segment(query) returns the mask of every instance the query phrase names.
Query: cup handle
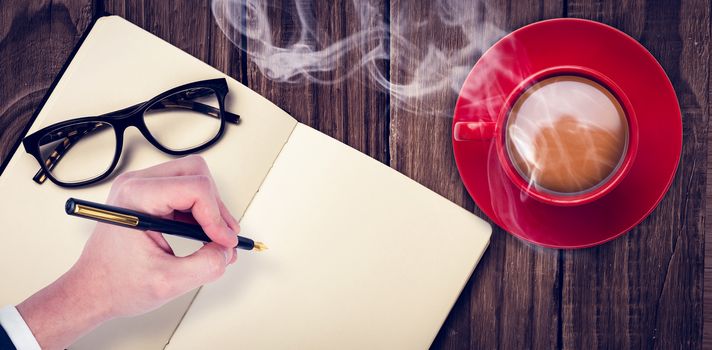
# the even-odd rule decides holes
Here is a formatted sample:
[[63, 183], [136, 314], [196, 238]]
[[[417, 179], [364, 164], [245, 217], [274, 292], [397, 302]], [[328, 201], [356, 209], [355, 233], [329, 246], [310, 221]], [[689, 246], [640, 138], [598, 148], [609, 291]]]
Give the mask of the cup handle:
[[482, 141], [489, 140], [495, 137], [496, 122], [456, 122], [453, 131], [454, 139], [457, 141]]

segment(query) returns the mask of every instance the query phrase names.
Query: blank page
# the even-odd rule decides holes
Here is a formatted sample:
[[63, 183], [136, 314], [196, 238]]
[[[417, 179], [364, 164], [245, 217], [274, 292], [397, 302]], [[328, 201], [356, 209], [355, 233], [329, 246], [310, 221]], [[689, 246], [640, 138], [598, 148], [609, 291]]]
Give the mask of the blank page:
[[238, 252], [239, 258], [222, 279], [202, 288], [173, 337], [167, 349], [356, 349], [425, 349], [430, 345], [486, 247], [491, 233], [491, 226], [472, 214], [392, 169], [347, 146], [309, 127], [298, 124], [242, 219], [242, 232], [247, 236], [264, 242], [270, 247], [265, 253]]

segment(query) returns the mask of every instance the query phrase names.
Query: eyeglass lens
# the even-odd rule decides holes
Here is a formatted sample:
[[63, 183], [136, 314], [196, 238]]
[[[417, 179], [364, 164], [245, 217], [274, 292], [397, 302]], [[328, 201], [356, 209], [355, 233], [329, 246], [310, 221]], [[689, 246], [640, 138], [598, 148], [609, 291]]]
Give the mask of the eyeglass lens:
[[39, 145], [41, 160], [49, 169], [52, 176], [59, 181], [67, 183], [77, 183], [95, 178], [106, 172], [112, 164], [116, 150], [116, 134], [111, 124], [100, 122], [84, 122], [69, 125], [51, 131], [40, 138]]
[[[194, 88], [175, 93], [151, 105], [144, 113], [144, 123], [151, 134], [163, 147], [175, 151], [182, 151], [199, 147], [215, 138], [218, 134], [222, 123], [219, 113], [219, 105], [217, 96], [214, 90], [207, 88]], [[214, 109], [204, 108], [207, 106], [215, 107]]]

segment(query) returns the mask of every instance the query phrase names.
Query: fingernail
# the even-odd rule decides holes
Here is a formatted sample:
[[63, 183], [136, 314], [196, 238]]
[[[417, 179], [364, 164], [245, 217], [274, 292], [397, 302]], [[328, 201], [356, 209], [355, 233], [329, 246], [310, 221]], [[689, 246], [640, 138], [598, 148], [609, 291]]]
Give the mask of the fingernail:
[[231, 260], [231, 264], [235, 262], [236, 261], [237, 249], [235, 248], [233, 248], [233, 258]]
[[238, 234], [233, 230], [229, 228], [228, 228], [227, 232], [228, 236], [232, 239], [236, 239]]
[[230, 257], [228, 253], [228, 250], [227, 249], [223, 249], [222, 251], [224, 256], [225, 262], [226, 266], [227, 265], [230, 259]]

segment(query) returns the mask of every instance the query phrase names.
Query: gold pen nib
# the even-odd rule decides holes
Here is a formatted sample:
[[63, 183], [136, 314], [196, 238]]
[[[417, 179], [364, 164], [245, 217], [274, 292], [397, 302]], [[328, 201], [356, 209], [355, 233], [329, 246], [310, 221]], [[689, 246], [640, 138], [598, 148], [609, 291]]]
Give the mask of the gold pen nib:
[[255, 242], [254, 245], [254, 250], [258, 251], [259, 252], [263, 251], [268, 249], [268, 248], [264, 243], [260, 242]]

